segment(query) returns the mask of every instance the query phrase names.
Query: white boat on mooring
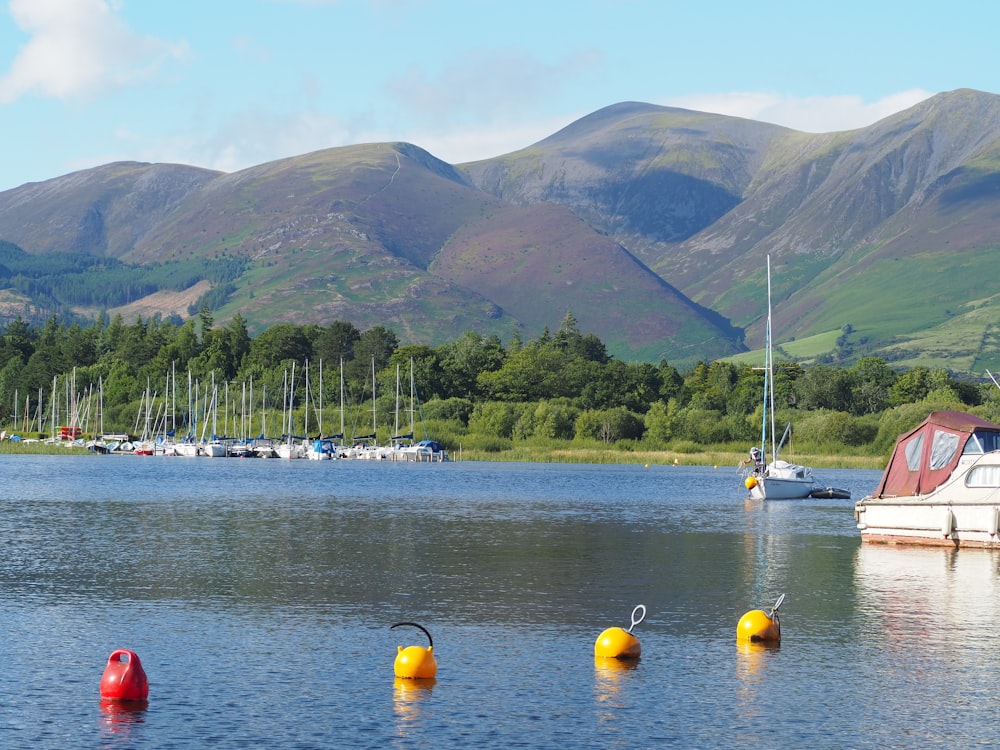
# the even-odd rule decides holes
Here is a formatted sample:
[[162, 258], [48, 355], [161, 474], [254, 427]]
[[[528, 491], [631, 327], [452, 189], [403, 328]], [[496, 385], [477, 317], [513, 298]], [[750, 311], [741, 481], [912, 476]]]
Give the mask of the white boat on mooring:
[[855, 504], [855, 516], [862, 541], [960, 547], [1000, 547], [1000, 426], [975, 416], [955, 411], [935, 411], [917, 427], [899, 437], [893, 453], [876, 490]]
[[[752, 500], [786, 500], [807, 498], [817, 486], [810, 468], [776, 458], [791, 431], [791, 424], [787, 426], [779, 444], [775, 440], [774, 370], [772, 344], [771, 287], [770, 255], [768, 256], [766, 269], [767, 289], [767, 313], [765, 333], [765, 353], [761, 445], [751, 449], [750, 459], [743, 462], [743, 482]], [[770, 461], [766, 461], [768, 438], [770, 442]]]

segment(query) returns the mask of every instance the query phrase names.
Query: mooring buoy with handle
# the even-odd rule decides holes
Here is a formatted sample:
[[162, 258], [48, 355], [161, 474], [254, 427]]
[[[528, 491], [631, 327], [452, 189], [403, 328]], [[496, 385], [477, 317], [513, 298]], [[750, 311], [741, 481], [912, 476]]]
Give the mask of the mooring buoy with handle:
[[396, 677], [416, 679], [430, 679], [436, 677], [437, 667], [437, 662], [433, 652], [433, 642], [430, 632], [423, 626], [413, 622], [401, 622], [390, 626], [390, 630], [402, 626], [416, 627], [427, 636], [429, 643], [428, 647], [415, 646], [399, 646], [394, 663], [394, 672]]
[[149, 691], [148, 678], [137, 655], [132, 651], [124, 649], [118, 649], [110, 655], [100, 683], [100, 693], [102, 700], [113, 701], [141, 702], [147, 700]]
[[778, 598], [769, 613], [759, 610], [753, 610], [743, 615], [737, 626], [737, 641], [776, 643], [780, 641], [781, 635], [780, 624], [777, 613], [779, 608], [785, 599], [784, 592]]
[[632, 633], [633, 629], [645, 619], [646, 609], [645, 605], [639, 604], [632, 611], [631, 624], [627, 630], [620, 627], [611, 627], [602, 632], [595, 643], [595, 657], [623, 659], [638, 659], [641, 654], [641, 645], [637, 637]]

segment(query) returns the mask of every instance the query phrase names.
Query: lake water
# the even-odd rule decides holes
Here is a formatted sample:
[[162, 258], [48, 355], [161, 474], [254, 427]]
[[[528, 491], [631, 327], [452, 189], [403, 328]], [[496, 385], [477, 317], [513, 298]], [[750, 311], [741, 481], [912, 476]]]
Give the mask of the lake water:
[[[9, 747], [344, 748], [963, 747], [995, 745], [999, 733], [1000, 558], [988, 551], [861, 547], [850, 501], [747, 502], [736, 468], [542, 465], [473, 463], [427, 464], [78, 456], [3, 456], [0, 467], [0, 743]], [[150, 679], [148, 707], [127, 711], [100, 703], [99, 684], [107, 659], [118, 647], [136, 651]], [[416, 621], [431, 630], [440, 671], [431, 685], [393, 679], [397, 645], [427, 645], [418, 629], [388, 627], [400, 621]], [[640, 662], [616, 667], [594, 660], [594, 641], [607, 626], [629, 626], [632, 609], [641, 602], [649, 614], [634, 630], [643, 645]], [[735, 625], [747, 610], [769, 607], [782, 592], [782, 643], [776, 650], [738, 646]], [[875, 486], [879, 471], [822, 471], [822, 483], [850, 488], [857, 499]]]

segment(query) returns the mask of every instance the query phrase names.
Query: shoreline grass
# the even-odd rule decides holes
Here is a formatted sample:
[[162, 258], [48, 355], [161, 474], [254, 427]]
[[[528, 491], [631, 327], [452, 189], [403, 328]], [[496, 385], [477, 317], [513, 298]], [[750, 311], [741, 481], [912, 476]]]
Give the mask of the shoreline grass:
[[[666, 466], [680, 465], [687, 466], [739, 467], [746, 454], [742, 452], [718, 450], [693, 451], [649, 450], [623, 450], [592, 448], [542, 448], [535, 446], [517, 446], [510, 449], [499, 451], [472, 450], [460, 448], [450, 453], [452, 459], [458, 461], [549, 463]], [[817, 469], [883, 469], [886, 461], [882, 457], [821, 454], [802, 454], [795, 457], [796, 461]], [[38, 442], [27, 443], [5, 440], [0, 442], [0, 455], [79, 455], [88, 453], [87, 449], [63, 444], [49, 444]]]
[[[729, 467], [737, 468], [746, 456], [745, 452], [721, 451], [710, 451], [682, 452], [666, 450], [660, 451], [627, 451], [584, 448], [560, 449], [542, 449], [524, 446], [496, 452], [460, 449], [451, 453], [453, 459], [468, 461], [551, 463], [670, 465]], [[884, 457], [827, 455], [823, 454], [809, 455], [795, 456], [795, 461], [818, 469], [884, 469], [885, 462]]]

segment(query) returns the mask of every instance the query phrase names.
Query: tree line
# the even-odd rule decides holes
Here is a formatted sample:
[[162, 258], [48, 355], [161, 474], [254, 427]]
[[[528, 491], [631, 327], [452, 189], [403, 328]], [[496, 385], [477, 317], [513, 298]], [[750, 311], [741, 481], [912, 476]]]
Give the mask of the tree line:
[[[373, 428], [386, 438], [398, 425], [400, 390], [407, 398], [412, 376], [423, 433], [449, 446], [500, 452], [520, 441], [653, 450], [744, 449], [760, 440], [764, 375], [758, 367], [726, 361], [701, 362], [683, 374], [669, 363], [625, 362], [610, 355], [597, 335], [581, 333], [570, 311], [553, 334], [547, 327], [537, 339], [523, 340], [515, 330], [506, 346], [498, 337], [469, 332], [441, 346], [401, 345], [392, 329], [379, 325], [363, 331], [345, 320], [326, 325], [281, 323], [252, 336], [240, 314], [218, 327], [208, 306], [186, 321], [153, 317], [128, 324], [119, 316], [83, 325], [53, 318], [35, 328], [16, 318], [0, 333], [0, 421], [10, 433], [34, 421], [36, 431], [45, 435], [54, 408], [64, 424], [69, 401], [100, 393], [103, 430], [130, 433], [151, 391], [164, 395], [169, 377], [224, 387], [235, 405], [249, 382], [258, 394], [271, 394], [271, 403], [259, 407], [279, 409], [291, 401], [299, 412], [313, 409], [312, 425], [333, 425], [347, 413], [347, 438]], [[958, 380], [944, 369], [914, 368], [898, 371], [878, 357], [864, 357], [850, 367], [777, 362], [774, 380], [777, 420], [794, 424], [795, 451], [877, 455], [888, 451], [899, 433], [913, 426], [934, 408], [953, 408], [1000, 422], [1000, 392], [994, 384]], [[313, 377], [308, 387], [301, 375], [307, 367]], [[288, 382], [295, 366], [300, 377]], [[295, 388], [288, 402], [282, 392]]]

